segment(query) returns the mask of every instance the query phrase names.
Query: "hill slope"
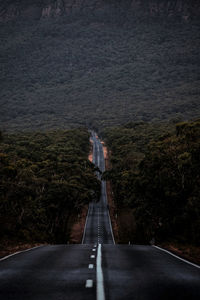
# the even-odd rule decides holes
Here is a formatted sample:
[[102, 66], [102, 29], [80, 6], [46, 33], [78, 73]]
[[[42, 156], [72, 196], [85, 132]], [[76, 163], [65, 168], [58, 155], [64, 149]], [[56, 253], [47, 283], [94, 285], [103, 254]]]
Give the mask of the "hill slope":
[[[82, 125], [93, 127], [107, 126], [121, 124], [129, 121], [167, 119], [175, 118], [177, 120], [188, 119], [199, 116], [200, 108], [199, 102], [200, 82], [199, 24], [190, 12], [190, 22], [182, 22], [174, 9], [174, 18], [159, 18], [159, 10], [155, 10], [156, 17], [152, 18], [151, 9], [147, 15], [140, 5], [140, 12], [133, 17], [135, 11], [130, 11], [128, 6], [118, 5], [111, 3], [104, 4], [104, 11], [100, 10], [100, 1], [89, 1], [93, 3], [99, 3], [91, 13], [80, 13], [80, 4], [68, 17], [60, 10], [57, 17], [55, 17], [55, 2], [52, 7], [52, 1], [38, 1], [37, 9], [42, 9], [42, 13], [35, 19], [31, 4], [23, 6], [23, 1], [18, 2], [17, 6], [12, 3], [17, 1], [10, 1], [11, 4], [1, 8], [1, 14], [4, 21], [8, 15], [13, 17], [18, 16], [17, 20], [2, 23], [0, 29], [2, 40], [0, 47], [1, 68], [0, 73], [1, 88], [0, 93], [1, 110], [0, 127], [6, 130], [22, 130], [42, 128], [65, 128]], [[51, 8], [51, 14], [44, 10], [49, 4]], [[11, 8], [15, 9], [15, 13], [9, 15]], [[53, 14], [54, 18], [43, 18]], [[27, 14], [28, 20], [23, 18]]]

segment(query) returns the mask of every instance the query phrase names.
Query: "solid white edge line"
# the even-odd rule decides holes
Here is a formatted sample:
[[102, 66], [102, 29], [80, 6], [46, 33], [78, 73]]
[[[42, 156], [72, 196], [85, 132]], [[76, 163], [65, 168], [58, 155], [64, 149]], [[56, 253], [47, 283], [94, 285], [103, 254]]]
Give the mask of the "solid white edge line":
[[97, 300], [105, 300], [104, 282], [102, 267], [102, 259], [101, 248], [101, 244], [99, 244], [98, 247], [97, 257], [96, 266], [96, 282], [97, 280], [96, 290]]
[[100, 151], [98, 143], [97, 145], [97, 150], [98, 148], [97, 153], [97, 165], [100, 169]]
[[164, 252], [165, 252], [174, 257], [192, 266], [200, 269], [200, 266], [186, 260], [176, 255], [169, 251], [157, 246], [153, 245], [153, 247], [154, 247]]
[[90, 210], [90, 203], [89, 203], [87, 215], [85, 223], [83, 235], [82, 240], [82, 244], [84, 244], [85, 234], [86, 234], [86, 230], [88, 219], [89, 214]]
[[16, 252], [6, 256], [0, 259], [0, 261], [3, 261], [11, 257], [21, 253], [27, 252], [34, 249], [45, 246], [43, 245], [39, 246], [36, 246], [25, 250], [19, 251]]
[[92, 161], [94, 165], [96, 163], [95, 158], [95, 149], [96, 145], [94, 140], [94, 136], [93, 139], [93, 160]]
[[[111, 220], [109, 211], [108, 210], [107, 208], [108, 219], [109, 217], [109, 222], [111, 230], [111, 233], [114, 245], [115, 245], [115, 241], [113, 232]], [[105, 183], [105, 189], [106, 199], [106, 203], [108, 203], [107, 199], [107, 195], [106, 182]]]

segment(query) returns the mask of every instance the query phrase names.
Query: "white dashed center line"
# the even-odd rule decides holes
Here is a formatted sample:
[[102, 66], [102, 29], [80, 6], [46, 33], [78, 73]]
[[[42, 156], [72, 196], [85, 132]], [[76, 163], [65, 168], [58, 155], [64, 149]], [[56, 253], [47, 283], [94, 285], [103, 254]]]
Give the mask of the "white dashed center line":
[[93, 264], [89, 264], [88, 267], [89, 269], [93, 269], [94, 267], [94, 265]]
[[86, 283], [85, 287], [88, 288], [92, 288], [93, 286], [93, 280], [89, 279], [85, 281], [87, 282]]

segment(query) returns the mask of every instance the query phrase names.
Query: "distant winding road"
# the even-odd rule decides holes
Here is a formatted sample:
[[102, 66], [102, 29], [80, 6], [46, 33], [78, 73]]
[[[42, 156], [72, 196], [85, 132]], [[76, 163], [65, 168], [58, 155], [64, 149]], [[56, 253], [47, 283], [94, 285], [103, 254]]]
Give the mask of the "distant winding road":
[[[85, 231], [83, 237], [82, 244], [90, 244], [94, 243], [103, 244], [115, 244], [110, 219], [108, 208], [106, 189], [106, 183], [102, 180], [101, 187], [101, 197], [99, 202], [97, 203], [94, 202], [90, 203], [86, 222]], [[93, 145], [93, 163], [98, 167], [101, 172], [104, 172], [105, 168], [104, 156], [103, 149], [102, 145], [100, 141], [96, 136], [94, 132], [92, 135]], [[100, 180], [100, 176], [98, 173], [97, 175]]]
[[[90, 204], [88, 212], [82, 244], [78, 245], [53, 245], [38, 247], [4, 258], [0, 260], [0, 299], [3, 300], [57, 300], [72, 299], [76, 300], [83, 299], [85, 300], [90, 299], [105, 300], [103, 299], [124, 300], [128, 299], [135, 300], [145, 300], [200, 299], [200, 267], [192, 264], [177, 257], [158, 248], [150, 246], [134, 245], [115, 245], [107, 206], [106, 187], [104, 182], [102, 182], [102, 194], [99, 202]], [[102, 172], [105, 169], [102, 145], [98, 138], [93, 133], [92, 138], [94, 143], [93, 152], [93, 160]]]

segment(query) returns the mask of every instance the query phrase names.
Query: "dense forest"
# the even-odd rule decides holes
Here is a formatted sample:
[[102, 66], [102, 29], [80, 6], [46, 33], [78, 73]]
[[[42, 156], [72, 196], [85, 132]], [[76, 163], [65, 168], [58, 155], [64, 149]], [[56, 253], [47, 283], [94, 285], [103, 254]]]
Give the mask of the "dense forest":
[[69, 223], [71, 215], [80, 213], [82, 208], [90, 202], [99, 198], [100, 192], [100, 184], [94, 173], [94, 165], [87, 160], [89, 149], [89, 135], [87, 130], [83, 129], [76, 129], [72, 130], [44, 132], [44, 133], [37, 132], [22, 134], [1, 135], [0, 149], [0, 243], [3, 247], [4, 242], [8, 240], [14, 243], [37, 242], [42, 243], [46, 242], [51, 243], [68, 243], [71, 228]]
[[102, 12], [96, 11], [89, 14], [73, 14], [56, 17], [48, 17], [37, 20], [20, 18], [1, 23], [0, 30], [1, 41], [0, 46], [0, 77], [1, 87], [0, 91], [1, 107], [0, 127], [4, 130], [30, 130], [78, 127], [83, 125], [92, 128], [123, 124], [135, 121], [147, 121], [169, 119], [180, 121], [199, 116], [200, 109], [199, 104], [200, 57], [199, 46], [200, 42], [199, 31], [199, 22], [196, 18], [186, 22], [177, 16], [173, 18], [136, 18], [132, 16], [122, 17], [127, 10], [125, 5], [121, 10], [113, 9]]
[[103, 135], [110, 150], [111, 169], [105, 172], [103, 178], [111, 181], [114, 194], [116, 209], [116, 213], [120, 216], [124, 209], [129, 210], [129, 226], [125, 227], [121, 224], [120, 242], [147, 243], [151, 241], [161, 242], [168, 241], [177, 241], [181, 243], [188, 243], [199, 246], [200, 236], [200, 193], [199, 189], [200, 181], [200, 121], [199, 121], [177, 123], [177, 125], [161, 123], [154, 124], [148, 123], [130, 123], [123, 127], [110, 128], [104, 131]]

